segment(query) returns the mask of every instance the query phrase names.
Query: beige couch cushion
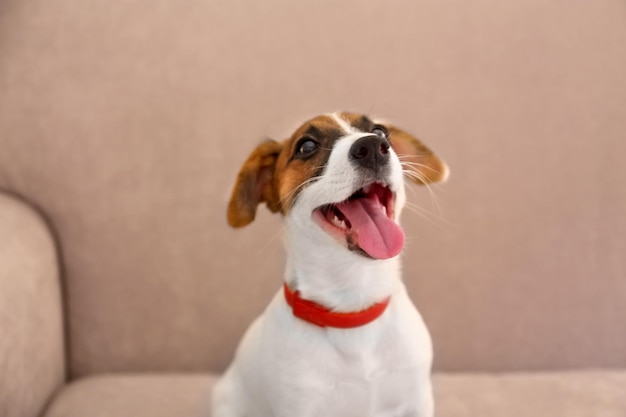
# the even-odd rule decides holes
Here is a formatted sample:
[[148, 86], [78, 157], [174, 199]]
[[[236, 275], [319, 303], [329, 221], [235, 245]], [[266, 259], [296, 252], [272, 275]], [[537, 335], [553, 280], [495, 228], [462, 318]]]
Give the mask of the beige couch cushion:
[[40, 216], [31, 208], [13, 197], [0, 192], [0, 417], [37, 417], [54, 393], [63, 384], [65, 376], [64, 339], [59, 274], [55, 245], [48, 228]]
[[449, 374], [435, 376], [435, 392], [437, 408], [437, 416], [442, 417], [623, 417], [626, 413], [626, 371], [581, 371], [577, 372], [490, 374]]
[[89, 377], [77, 380], [64, 389], [50, 406], [44, 417], [201, 417], [210, 417], [210, 393], [216, 378], [210, 375], [196, 374], [140, 374], [130, 375], [121, 374]]
[[[585, 372], [494, 375], [484, 374], [444, 374], [435, 376], [436, 414], [440, 417], [623, 417], [626, 410], [626, 372]], [[44, 417], [210, 417], [208, 400], [215, 377], [204, 375], [108, 375], [88, 378], [73, 383], [61, 393]]]

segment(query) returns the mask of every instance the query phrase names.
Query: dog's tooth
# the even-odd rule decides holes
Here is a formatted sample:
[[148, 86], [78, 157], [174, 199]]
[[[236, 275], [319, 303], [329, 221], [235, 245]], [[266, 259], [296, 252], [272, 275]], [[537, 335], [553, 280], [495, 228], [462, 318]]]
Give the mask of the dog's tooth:
[[347, 229], [347, 226], [344, 220], [341, 220], [335, 215], [334, 214], [330, 220], [331, 223], [335, 226], [342, 229]]
[[335, 215], [334, 214], [331, 220], [332, 224], [338, 227], [341, 227], [341, 224], [339, 218]]

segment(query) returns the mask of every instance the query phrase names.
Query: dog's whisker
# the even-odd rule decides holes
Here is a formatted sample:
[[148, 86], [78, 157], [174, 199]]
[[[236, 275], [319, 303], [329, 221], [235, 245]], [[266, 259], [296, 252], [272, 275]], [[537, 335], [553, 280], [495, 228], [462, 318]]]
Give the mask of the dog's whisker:
[[281, 225], [278, 229], [280, 229], [275, 233], [268, 239], [267, 240], [264, 245], [260, 247], [259, 252], [260, 255], [264, 254], [275, 241], [281, 236], [282, 236], [286, 229], [286, 225], [282, 224]]
[[403, 170], [403, 174], [408, 177], [412, 179], [414, 179], [424, 184], [427, 184], [427, 180], [423, 173], [411, 170]]
[[410, 211], [416, 214], [426, 221], [430, 224], [442, 230], [445, 230], [444, 224], [448, 224], [448, 223], [440, 214], [433, 213], [426, 209], [420, 206], [413, 203], [407, 202], [405, 208]]
[[432, 167], [417, 162], [405, 160], [403, 160], [399, 157], [401, 165], [404, 167], [416, 167], [420, 168], [427, 169], [437, 174], [441, 174], [441, 171], [437, 170]]
[[[438, 214], [434, 213], [423, 207], [415, 203], [409, 201], [405, 201], [405, 205], [412, 211], [417, 213], [421, 215], [424, 214], [430, 216], [434, 218], [438, 217]], [[406, 187], [405, 190], [413, 195], [414, 199], [419, 197], [415, 188], [410, 187]]]
[[416, 171], [412, 169], [403, 169], [403, 174], [410, 178], [418, 181], [424, 185], [430, 190], [434, 188], [441, 191], [440, 184], [430, 182], [422, 172]]
[[[285, 202], [293, 196], [294, 194], [307, 185], [321, 178], [321, 176], [315, 176], [308, 179], [293, 189], [278, 201], [281, 204]], [[322, 169], [326, 166], [321, 166], [316, 168], [315, 169], [315, 170]]]
[[441, 208], [439, 200], [436, 194], [431, 186], [423, 175], [423, 174], [413, 171], [403, 170], [403, 174], [410, 178], [416, 179], [424, 185], [425, 185], [430, 195], [432, 204], [434, 209], [441, 215]]

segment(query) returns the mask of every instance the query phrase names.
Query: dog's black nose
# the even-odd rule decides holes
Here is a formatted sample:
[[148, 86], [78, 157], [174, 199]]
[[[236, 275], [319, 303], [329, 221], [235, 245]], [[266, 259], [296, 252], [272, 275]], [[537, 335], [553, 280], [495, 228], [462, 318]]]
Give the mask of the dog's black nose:
[[386, 138], [376, 135], [359, 138], [350, 148], [350, 157], [357, 165], [376, 171], [381, 167], [387, 164], [389, 160], [389, 152], [390, 144]]

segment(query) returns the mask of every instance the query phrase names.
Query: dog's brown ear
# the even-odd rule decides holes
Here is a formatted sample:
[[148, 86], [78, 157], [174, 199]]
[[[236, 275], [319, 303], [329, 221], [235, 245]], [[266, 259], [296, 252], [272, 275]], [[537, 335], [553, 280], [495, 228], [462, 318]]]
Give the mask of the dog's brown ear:
[[449, 170], [445, 162], [438, 157], [428, 148], [417, 139], [404, 131], [393, 126], [386, 125], [393, 150], [398, 156], [402, 164], [403, 169], [414, 182], [421, 185], [437, 182], [445, 181], [449, 174]]
[[274, 174], [277, 159], [282, 149], [282, 144], [273, 140], [266, 140], [255, 149], [245, 162], [240, 170], [232, 192], [227, 211], [228, 224], [236, 228], [246, 226], [254, 220], [257, 206], [264, 201], [272, 212], [276, 212], [280, 209], [278, 196], [274, 183]]

